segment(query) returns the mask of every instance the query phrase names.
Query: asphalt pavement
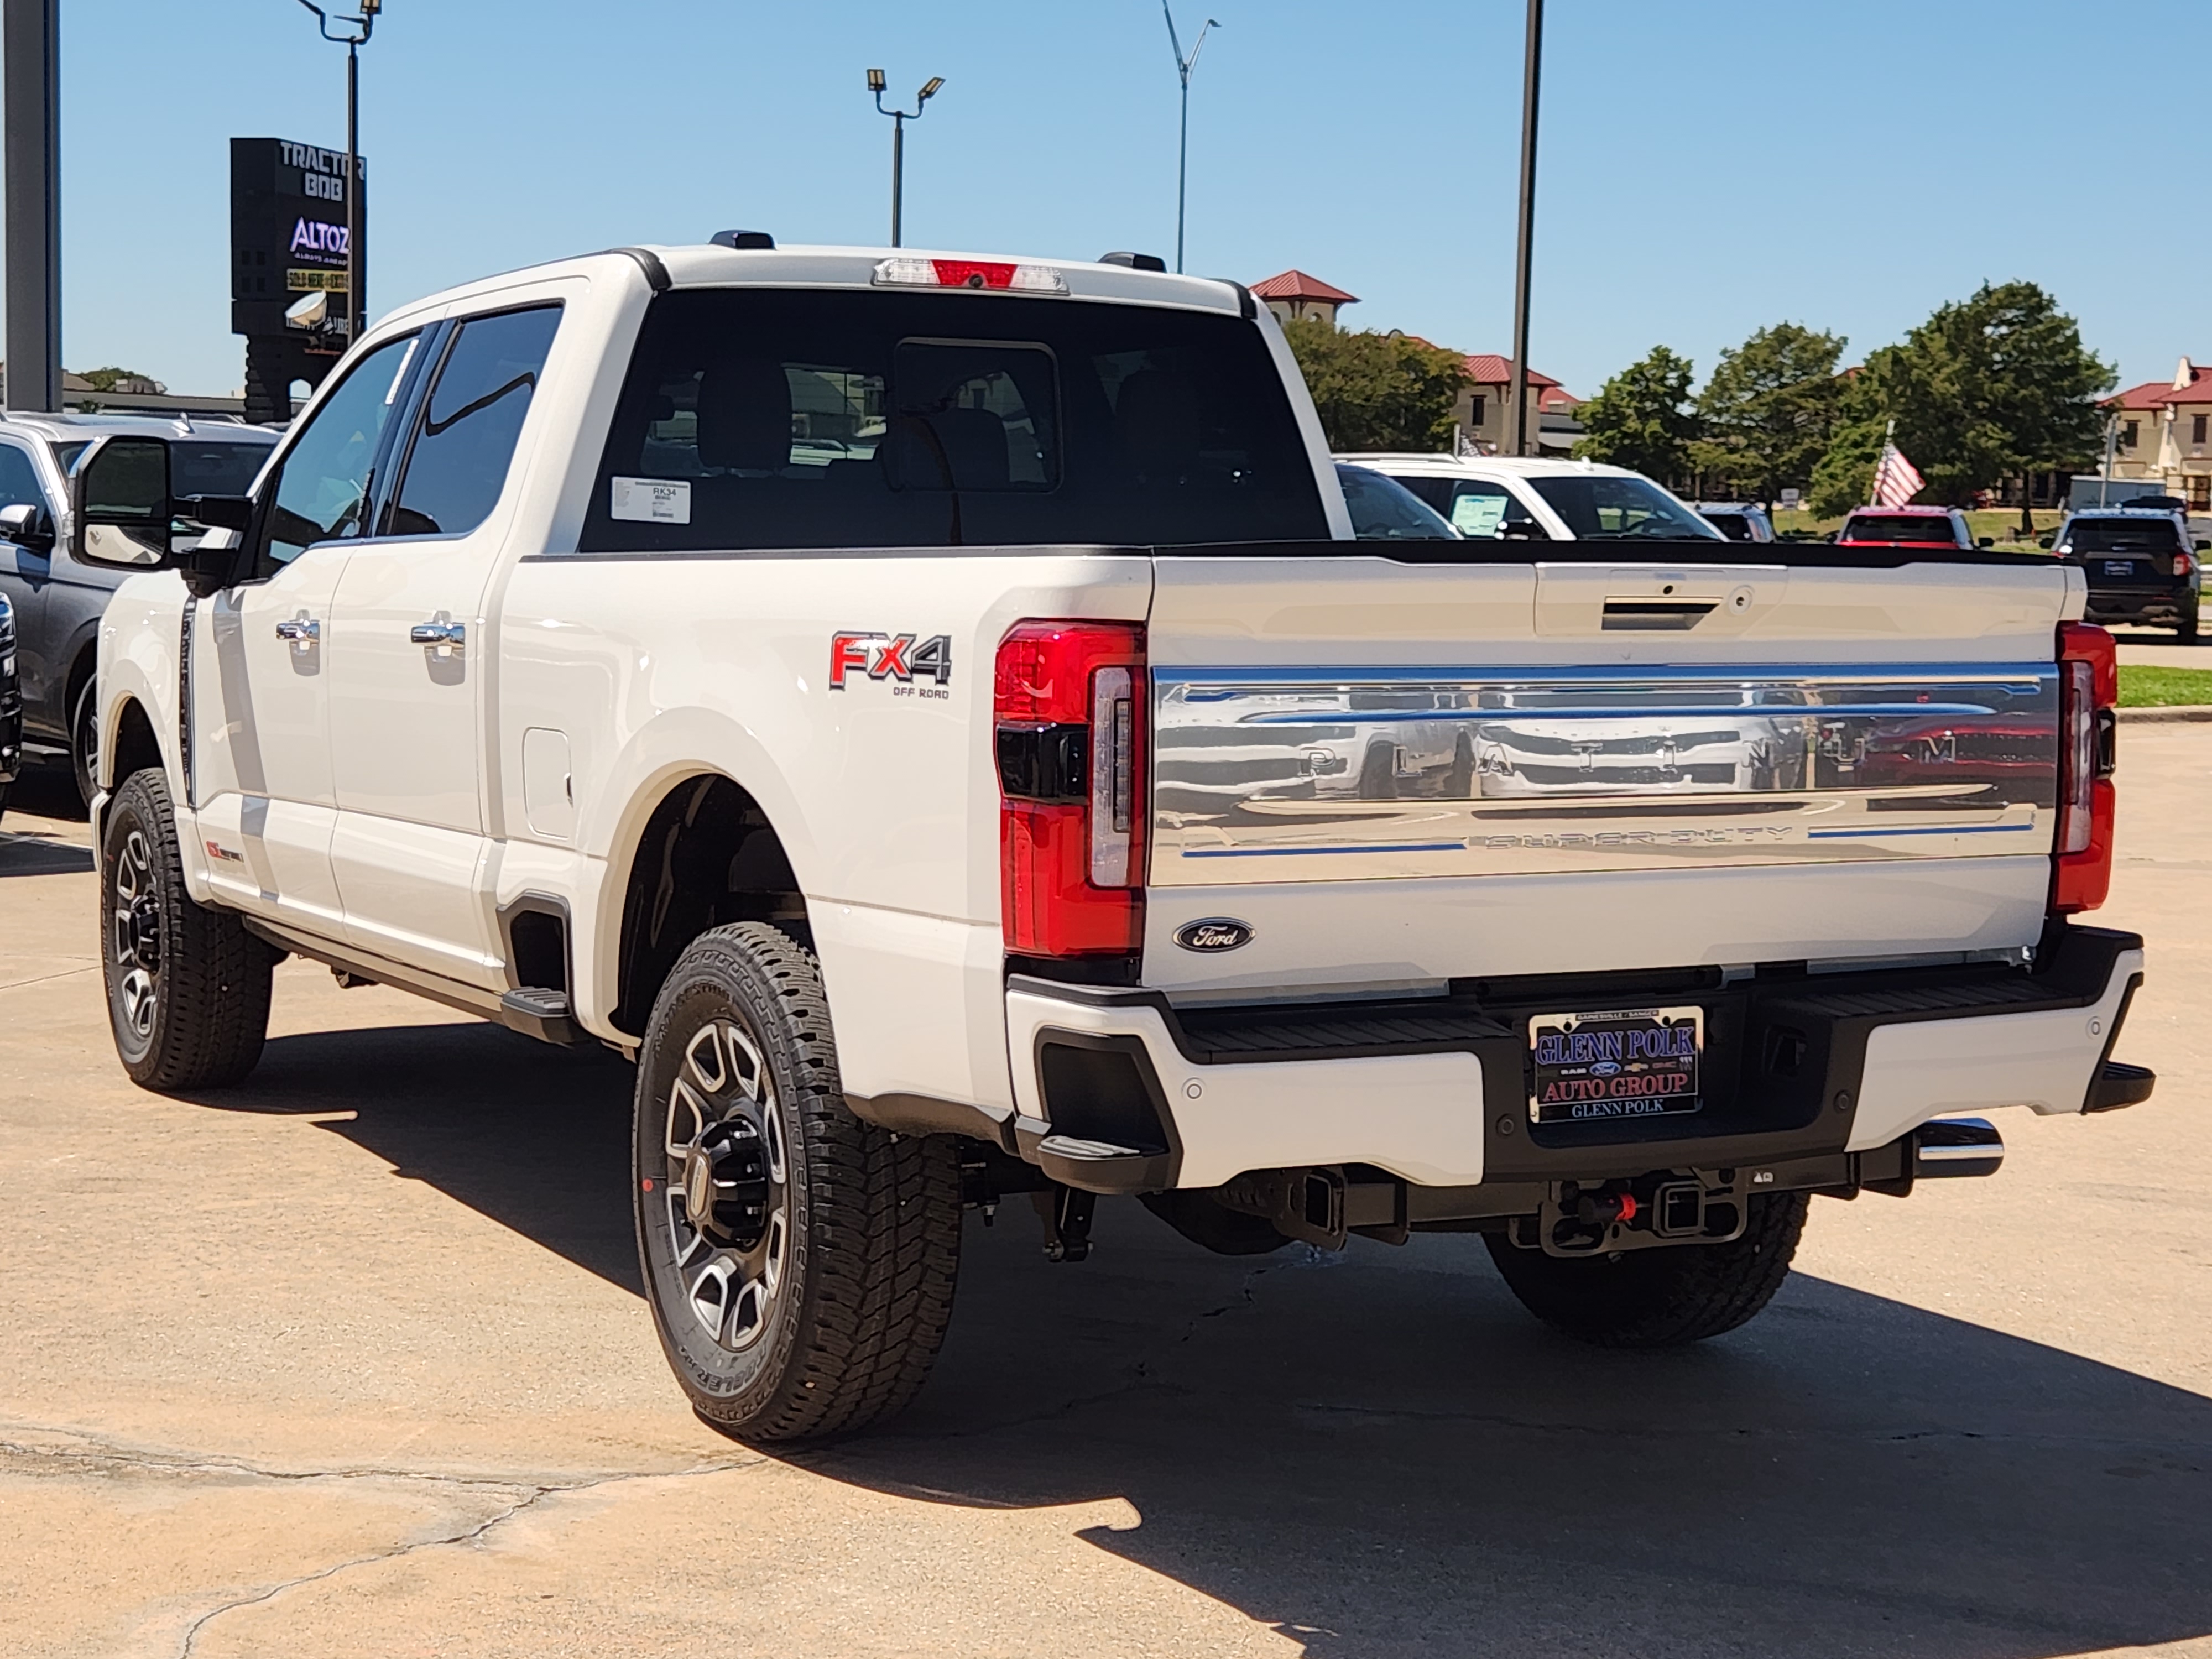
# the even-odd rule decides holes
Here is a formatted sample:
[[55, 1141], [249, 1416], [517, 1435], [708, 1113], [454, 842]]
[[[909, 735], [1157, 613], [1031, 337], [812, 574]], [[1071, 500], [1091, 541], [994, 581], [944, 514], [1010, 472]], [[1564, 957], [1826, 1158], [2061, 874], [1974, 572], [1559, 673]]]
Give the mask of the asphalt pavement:
[[838, 1448], [777, 1456], [731, 1443], [694, 1420], [665, 1370], [639, 1291], [625, 1189], [629, 1070], [612, 1056], [563, 1053], [295, 959], [279, 969], [271, 1043], [247, 1085], [185, 1101], [136, 1091], [115, 1064], [102, 1011], [91, 856], [56, 780], [27, 788], [0, 824], [0, 1643], [9, 1656], [775, 1656], [1868, 1655], [1996, 1659], [2112, 1651], [2212, 1655], [2212, 1162], [2205, 1133], [2212, 975], [2212, 728], [2148, 726], [2124, 732], [2116, 895], [2099, 920], [2149, 935], [2150, 973], [2117, 1052], [2161, 1073], [2153, 1102], [2096, 1120], [2005, 1115], [2008, 1161], [1996, 1179], [1928, 1183], [1911, 1200], [1817, 1200], [1796, 1274], [1767, 1314], [1740, 1333], [1684, 1352], [1606, 1354], [1550, 1336], [1514, 1304], [1471, 1236], [1238, 1260], [1206, 1255], [1125, 1201], [1104, 1201], [1091, 1261], [1048, 1265], [1025, 1208], [970, 1221], [954, 1329], [933, 1382], [903, 1419]]

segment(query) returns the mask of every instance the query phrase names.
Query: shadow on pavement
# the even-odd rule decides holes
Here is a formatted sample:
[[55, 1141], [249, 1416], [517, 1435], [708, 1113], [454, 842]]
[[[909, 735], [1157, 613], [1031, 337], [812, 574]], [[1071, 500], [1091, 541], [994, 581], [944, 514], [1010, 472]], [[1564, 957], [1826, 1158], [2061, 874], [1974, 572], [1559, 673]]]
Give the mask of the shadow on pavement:
[[0, 824], [0, 878], [82, 873], [94, 869], [94, 860], [90, 849], [52, 838], [38, 832], [26, 832]]
[[64, 763], [26, 766], [8, 792], [7, 814], [27, 813], [80, 823], [88, 823], [89, 814], [76, 787], [74, 772]]
[[[1141, 1524], [1086, 1532], [1091, 1542], [1241, 1609], [1330, 1659], [1420, 1654], [1896, 1654], [2012, 1659], [2183, 1641], [2212, 1630], [2212, 1401], [2075, 1355], [1800, 1274], [1753, 1326], [1695, 1349], [1654, 1355], [1601, 1352], [1556, 1340], [1518, 1310], [1472, 1236], [1233, 1260], [1201, 1254], [1125, 1200], [1101, 1205], [1097, 1254], [1085, 1265], [1048, 1265], [1026, 1205], [1009, 1202], [990, 1231], [971, 1215], [957, 1315], [938, 1371], [913, 1410], [878, 1434], [790, 1459], [825, 1477], [922, 1500], [995, 1508], [1127, 1498]], [[207, 1103], [276, 1112], [355, 1112], [325, 1127], [599, 1276], [636, 1290], [626, 1182], [629, 1067], [609, 1054], [550, 1050], [489, 1026], [447, 1025], [331, 1033], [276, 1040], [251, 1087]]]

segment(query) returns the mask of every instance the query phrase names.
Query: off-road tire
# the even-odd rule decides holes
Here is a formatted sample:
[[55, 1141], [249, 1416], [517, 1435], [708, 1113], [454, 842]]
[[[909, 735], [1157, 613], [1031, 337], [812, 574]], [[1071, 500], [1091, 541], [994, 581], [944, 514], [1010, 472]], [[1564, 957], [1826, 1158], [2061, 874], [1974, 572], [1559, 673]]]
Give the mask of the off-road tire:
[[102, 829], [100, 876], [102, 962], [112, 1030], [124, 1068], [139, 1086], [162, 1092], [183, 1092], [238, 1084], [255, 1068], [265, 1039], [276, 952], [246, 932], [238, 915], [195, 903], [187, 891], [172, 803], [162, 772], [150, 768], [131, 775], [110, 802]]
[[[826, 998], [814, 957], [786, 933], [763, 923], [738, 923], [708, 931], [687, 946], [658, 994], [637, 1066], [632, 1187], [642, 1275], [664, 1352], [699, 1417], [725, 1433], [757, 1443], [820, 1440], [854, 1431], [902, 1409], [923, 1385], [951, 1317], [963, 1203], [956, 1151], [946, 1138], [898, 1136], [854, 1117], [843, 1097]], [[726, 1129], [742, 1117], [764, 1222], [750, 1246], [721, 1232], [719, 1207], [693, 1220], [690, 1158], [670, 1149], [732, 1143], [709, 1134], [709, 1121]], [[772, 1086], [746, 1093], [748, 1065]], [[719, 1167], [711, 1165], [701, 1193], [720, 1191]], [[703, 1061], [710, 1054], [725, 1082], [710, 1085]], [[708, 1279], [726, 1260], [719, 1285]]]
[[1561, 1334], [1601, 1346], [1653, 1349], [1698, 1341], [1739, 1328], [1763, 1310], [1786, 1279], [1808, 1207], [1808, 1194], [1786, 1193], [1751, 1196], [1745, 1232], [1733, 1243], [1658, 1247], [1589, 1258], [1559, 1258], [1515, 1245], [1499, 1234], [1486, 1235], [1492, 1255], [1508, 1286], [1530, 1312]]

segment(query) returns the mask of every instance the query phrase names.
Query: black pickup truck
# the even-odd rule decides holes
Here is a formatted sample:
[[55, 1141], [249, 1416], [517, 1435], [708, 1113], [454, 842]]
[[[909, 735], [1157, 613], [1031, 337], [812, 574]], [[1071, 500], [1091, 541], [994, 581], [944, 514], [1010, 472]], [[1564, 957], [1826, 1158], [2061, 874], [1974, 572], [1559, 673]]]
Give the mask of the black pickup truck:
[[2179, 513], [2132, 507], [2079, 511], [2057, 532], [2053, 551], [2084, 569], [2088, 588], [2087, 619], [2095, 623], [2173, 628], [2183, 641], [2195, 641], [2198, 629], [2200, 578], [2198, 555], [2210, 544], [2202, 539], [2192, 541]]

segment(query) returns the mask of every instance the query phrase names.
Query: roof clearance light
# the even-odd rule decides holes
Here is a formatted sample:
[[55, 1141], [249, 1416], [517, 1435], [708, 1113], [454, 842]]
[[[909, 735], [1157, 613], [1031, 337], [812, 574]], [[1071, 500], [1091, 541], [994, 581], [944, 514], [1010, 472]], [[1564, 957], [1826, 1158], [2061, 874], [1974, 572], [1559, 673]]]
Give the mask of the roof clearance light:
[[1050, 266], [973, 260], [893, 257], [880, 261], [874, 269], [873, 282], [878, 285], [900, 285], [1064, 295], [1069, 291], [1060, 271]]

